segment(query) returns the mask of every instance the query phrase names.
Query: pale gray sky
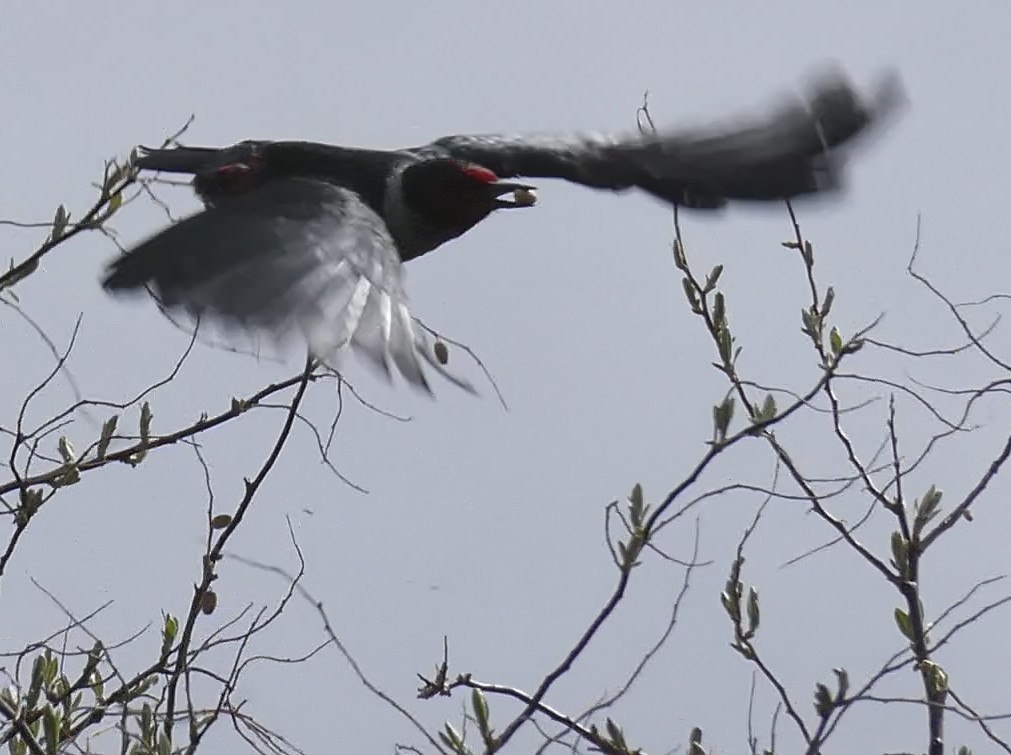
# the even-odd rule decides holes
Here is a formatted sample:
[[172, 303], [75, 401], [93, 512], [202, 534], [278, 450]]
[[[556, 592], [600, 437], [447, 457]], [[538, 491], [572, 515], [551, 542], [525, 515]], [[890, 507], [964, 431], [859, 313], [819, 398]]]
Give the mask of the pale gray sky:
[[[79, 213], [90, 202], [103, 159], [158, 141], [196, 114], [187, 142], [217, 146], [246, 138], [298, 138], [377, 147], [407, 146], [459, 131], [629, 130], [646, 89], [659, 124], [694, 124], [767, 103], [825, 60], [837, 60], [862, 84], [886, 66], [900, 70], [912, 104], [905, 116], [853, 166], [851, 189], [840, 202], [801, 208], [803, 228], [816, 245], [818, 280], [836, 287], [835, 321], [847, 333], [886, 312], [879, 336], [917, 348], [953, 345], [960, 335], [940, 307], [904, 275], [919, 212], [924, 220], [921, 265], [957, 301], [1005, 290], [1010, 102], [1006, 36], [1011, 14], [1006, 3], [897, 3], [479, 2], [133, 3], [98, 1], [9, 6], [0, 25], [0, 67], [4, 74], [2, 218], [45, 221], [60, 201]], [[360, 369], [348, 372], [368, 399], [415, 419], [399, 424], [350, 404], [339, 426], [336, 462], [369, 496], [353, 492], [320, 465], [310, 434], [300, 428], [232, 546], [242, 555], [293, 568], [284, 517], [291, 515], [307, 562], [306, 586], [328, 607], [335, 629], [374, 680], [433, 727], [458, 718], [462, 698], [414, 701], [415, 673], [430, 671], [448, 634], [453, 670], [531, 690], [586, 627], [617, 579], [602, 540], [603, 507], [641, 481], [653, 499], [682, 479], [706, 448], [712, 406], [726, 390], [700, 323], [690, 315], [670, 259], [670, 214], [647, 197], [609, 195], [542, 181], [536, 210], [499, 215], [408, 269], [415, 312], [430, 324], [475, 348], [495, 375], [512, 410], [440, 386], [438, 402], [384, 386]], [[94, 626], [112, 641], [157, 620], [161, 610], [184, 614], [199, 564], [206, 494], [192, 451], [181, 446], [160, 451], [138, 469], [110, 468], [61, 495], [28, 533], [3, 584], [0, 635], [7, 650], [60, 624], [60, 614], [27, 579], [33, 576], [80, 614], [115, 598]], [[811, 690], [841, 665], [858, 681], [901, 645], [890, 616], [897, 597], [841, 547], [785, 570], [784, 561], [826, 540], [827, 528], [800, 505], [774, 504], [749, 547], [745, 578], [763, 591], [762, 648], [812, 720]], [[674, 638], [614, 714], [641, 747], [657, 754], [684, 742], [693, 724], [722, 752], [743, 752], [750, 667], [727, 647], [732, 633], [718, 600], [737, 541], [761, 498], [737, 494], [699, 507], [702, 558]], [[808, 288], [796, 256], [778, 246], [791, 232], [784, 210], [734, 210], [716, 219], [684, 217], [690, 259], [700, 272], [720, 261], [743, 373], [759, 382], [804, 389], [817, 371], [799, 326]], [[85, 315], [72, 367], [86, 395], [118, 399], [166, 373], [187, 340], [148, 303], [107, 301], [96, 280], [114, 245], [96, 233], [61, 247], [17, 291], [25, 308], [62, 344], [80, 311]], [[332, 752], [335, 731], [345, 752], [371, 752], [419, 740], [395, 712], [365, 692], [335, 652], [304, 666], [254, 669], [240, 691], [254, 713], [309, 752]], [[547, 702], [575, 713], [615, 686], [662, 630], [683, 571], [648, 557], [619, 613]], [[978, 579], [1008, 571], [1006, 484], [999, 479], [975, 516], [935, 552], [923, 586], [932, 616]], [[178, 427], [296, 368], [198, 348], [181, 377], [153, 399], [156, 432]], [[1008, 697], [1007, 614], [998, 612], [942, 655], [953, 683], [984, 713], [1004, 712]], [[219, 502], [236, 501], [271, 444], [279, 413], [254, 415], [204, 439]], [[996, 453], [1008, 412], [994, 402], [974, 417], [989, 429], [953, 441], [909, 482], [921, 491], [934, 482], [956, 500]], [[828, 752], [922, 751], [925, 715], [920, 708], [866, 705], [850, 713]], [[0, 323], [3, 370], [0, 416], [7, 425], [24, 393], [51, 367], [44, 346], [8, 312]], [[829, 476], [844, 469], [827, 417], [812, 415], [780, 431], [811, 474]], [[219, 618], [282, 595], [283, 581], [231, 562], [222, 566]], [[770, 482], [773, 466], [767, 447], [755, 441], [735, 449], [703, 482]], [[298, 602], [260, 650], [295, 655], [323, 638], [312, 607]], [[946, 384], [981, 385], [995, 373], [972, 359], [934, 365], [922, 375]], [[165, 222], [157, 207], [138, 201], [114, 224], [127, 243]], [[853, 422], [854, 440], [868, 457], [880, 440], [887, 405], [881, 400]], [[311, 391], [306, 416], [327, 425], [336, 406], [333, 391], [319, 385]], [[3, 228], [4, 256], [21, 259], [40, 234]], [[902, 378], [910, 365], [867, 353], [852, 365]], [[971, 725], [951, 720], [948, 742], [993, 752]], [[693, 525], [688, 520], [662, 537], [668, 552], [688, 558]], [[902, 404], [911, 448], [930, 427], [911, 404]], [[833, 503], [838, 517], [855, 521], [868, 502], [856, 492]], [[887, 521], [879, 516], [864, 538], [887, 560]], [[761, 686], [755, 713], [763, 737], [775, 698]], [[162, 193], [178, 213], [197, 206], [187, 189]], [[38, 418], [71, 398], [63, 386], [39, 401]], [[905, 671], [887, 691], [915, 697], [916, 677]], [[153, 632], [122, 663], [151, 656], [159, 641]], [[799, 741], [783, 720], [778, 743], [787, 752]], [[81, 422], [68, 432], [83, 446], [95, 431]], [[501, 726], [512, 706], [492, 699], [492, 717]], [[853, 388], [849, 400], [883, 394], [880, 388]], [[479, 380], [480, 374], [455, 353], [453, 365]]]

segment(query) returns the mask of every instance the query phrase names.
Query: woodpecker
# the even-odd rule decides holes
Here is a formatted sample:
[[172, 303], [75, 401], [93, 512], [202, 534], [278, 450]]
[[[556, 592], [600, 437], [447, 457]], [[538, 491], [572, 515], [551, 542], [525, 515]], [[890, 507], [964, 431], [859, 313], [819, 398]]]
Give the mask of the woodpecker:
[[407, 306], [402, 263], [426, 254], [469, 230], [493, 212], [531, 207], [536, 203], [535, 187], [516, 178], [554, 178], [614, 193], [636, 188], [668, 204], [712, 213], [731, 202], [769, 202], [840, 191], [848, 150], [903, 103], [900, 84], [894, 76], [885, 77], [868, 97], [861, 97], [844, 75], [835, 72], [812, 79], [804, 95], [778, 104], [764, 118], [750, 117], [707, 128], [611, 136], [539, 136], [451, 135], [419, 147], [385, 151], [298, 141], [244, 141], [225, 148], [184, 147], [142, 149], [134, 165], [141, 170], [189, 174], [205, 209], [164, 228], [109, 264], [102, 286], [111, 293], [150, 290], [164, 307], [277, 338], [300, 332], [313, 356], [328, 363], [347, 345], [355, 346], [391, 377], [394, 368], [417, 389], [431, 393], [423, 362], [464, 388], [470, 385], [446, 371]]

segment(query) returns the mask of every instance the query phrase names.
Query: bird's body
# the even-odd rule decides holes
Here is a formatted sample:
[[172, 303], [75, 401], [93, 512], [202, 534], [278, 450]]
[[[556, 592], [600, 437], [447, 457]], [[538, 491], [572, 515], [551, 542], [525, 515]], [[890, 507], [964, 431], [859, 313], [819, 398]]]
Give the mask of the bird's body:
[[103, 285], [113, 292], [151, 287], [164, 305], [281, 336], [294, 329], [303, 333], [314, 356], [326, 360], [350, 342], [388, 371], [390, 360], [412, 385], [429, 390], [419, 356], [446, 375], [407, 309], [401, 265], [463, 234], [494, 211], [533, 205], [532, 186], [502, 179], [521, 177], [556, 178], [602, 190], [640, 189], [668, 203], [701, 210], [716, 210], [731, 201], [767, 201], [830, 192], [840, 188], [844, 148], [897, 104], [896, 84], [884, 86], [870, 102], [863, 102], [843, 78], [818, 82], [807, 100], [775, 109], [767, 119], [725, 128], [628, 137], [543, 137], [449, 136], [417, 148], [383, 151], [292, 141], [247, 141], [222, 149], [186, 147], [145, 151], [135, 163], [139, 169], [190, 174], [206, 209], [158, 233], [112, 263]]

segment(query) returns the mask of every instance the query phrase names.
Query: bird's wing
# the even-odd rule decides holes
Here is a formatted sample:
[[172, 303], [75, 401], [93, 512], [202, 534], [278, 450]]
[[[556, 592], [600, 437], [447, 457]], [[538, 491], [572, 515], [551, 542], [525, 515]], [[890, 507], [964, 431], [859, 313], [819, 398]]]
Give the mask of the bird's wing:
[[841, 74], [833, 72], [814, 80], [804, 98], [781, 103], [762, 118], [741, 119], [723, 126], [617, 137], [589, 136], [570, 138], [457, 135], [445, 137], [413, 151], [424, 154], [436, 154], [477, 163], [504, 177], [522, 176], [559, 178], [594, 188], [617, 190], [640, 188], [670, 202], [702, 208], [715, 208], [735, 199], [766, 200], [786, 198], [836, 189], [841, 185], [841, 157], [839, 150], [895, 110], [902, 101], [901, 88], [895, 76], [886, 77], [867, 100], [863, 98]]
[[165, 306], [282, 337], [294, 330], [303, 333], [312, 354], [324, 361], [331, 360], [345, 344], [354, 345], [390, 374], [389, 360], [413, 386], [431, 392], [418, 355], [455, 383], [468, 388], [464, 382], [446, 373], [435, 359], [424, 332], [417, 327], [408, 309], [403, 284], [403, 269], [395, 244], [382, 219], [352, 191], [319, 181], [292, 178], [268, 181], [166, 228], [110, 264], [103, 286], [112, 291], [151, 287]]

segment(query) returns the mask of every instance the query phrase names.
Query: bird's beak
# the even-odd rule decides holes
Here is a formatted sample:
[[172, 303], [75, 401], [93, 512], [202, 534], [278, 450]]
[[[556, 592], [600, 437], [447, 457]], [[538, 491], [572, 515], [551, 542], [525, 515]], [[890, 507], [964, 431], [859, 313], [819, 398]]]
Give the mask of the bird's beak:
[[490, 185], [494, 193], [496, 209], [526, 207], [533, 206], [537, 200], [535, 186], [504, 181], [498, 181]]

